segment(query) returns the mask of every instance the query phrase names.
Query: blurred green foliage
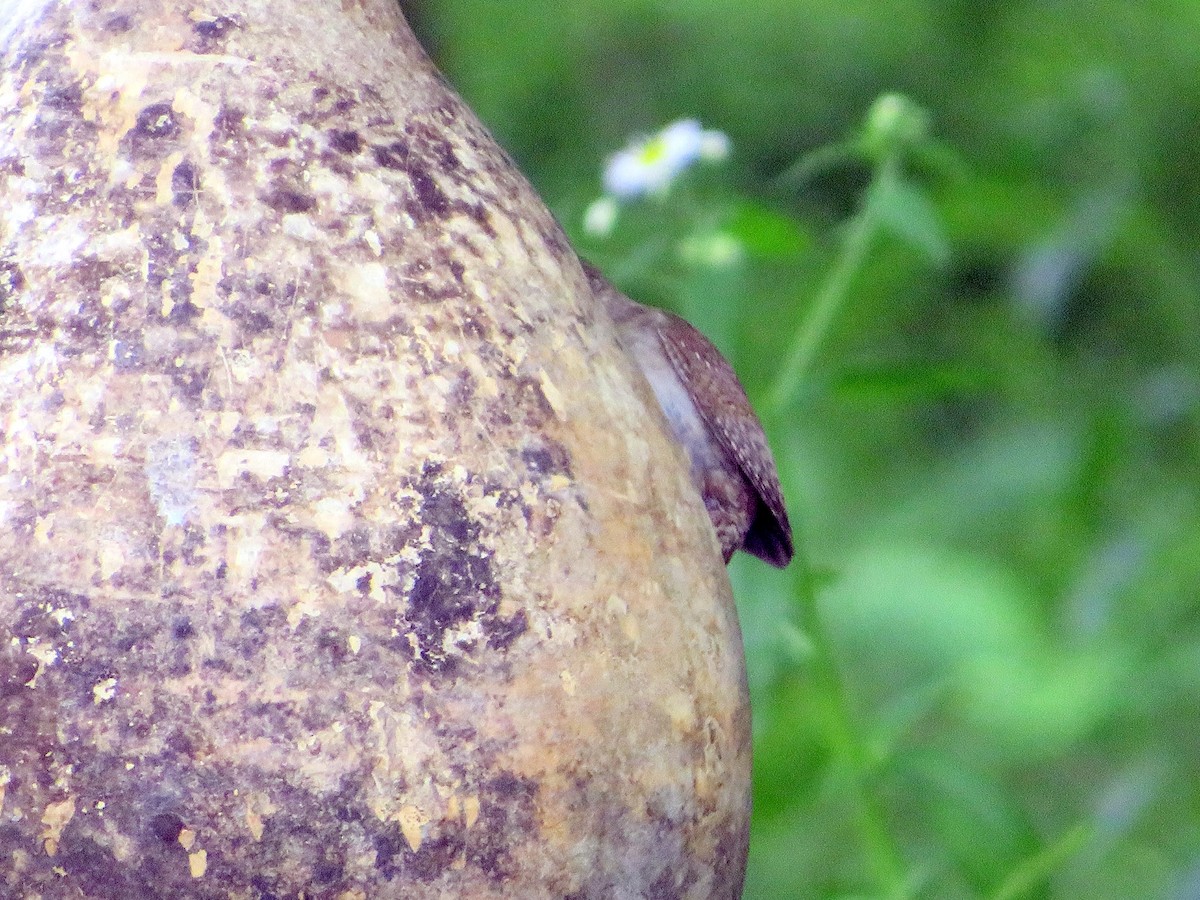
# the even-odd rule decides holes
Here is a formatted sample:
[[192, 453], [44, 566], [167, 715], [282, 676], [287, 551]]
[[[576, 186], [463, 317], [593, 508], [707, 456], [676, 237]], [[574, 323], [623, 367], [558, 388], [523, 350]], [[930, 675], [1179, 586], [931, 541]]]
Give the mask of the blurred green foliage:
[[[1200, 5], [1192, 0], [987, 2], [956, 0], [680, 0], [667, 4], [643, 0], [427, 0], [403, 5], [434, 58], [528, 174], [581, 248], [635, 297], [682, 310], [726, 350], [765, 417], [799, 533], [801, 559], [783, 574], [739, 556], [731, 567], [747, 645], [755, 715], [755, 818], [746, 897], [1200, 898], [1200, 197]], [[854, 138], [876, 97], [897, 90], [925, 109], [938, 154], [904, 153], [894, 190], [800, 378], [776, 397], [780, 370], [846, 251], [880, 171], [860, 153], [786, 175], [801, 159]], [[602, 162], [631, 136], [688, 115], [731, 136], [734, 156], [720, 171], [699, 171], [668, 200], [625, 210], [608, 239], [583, 233], [583, 211], [599, 193]], [[733, 236], [743, 252], [718, 266], [693, 251], [713, 235]]]

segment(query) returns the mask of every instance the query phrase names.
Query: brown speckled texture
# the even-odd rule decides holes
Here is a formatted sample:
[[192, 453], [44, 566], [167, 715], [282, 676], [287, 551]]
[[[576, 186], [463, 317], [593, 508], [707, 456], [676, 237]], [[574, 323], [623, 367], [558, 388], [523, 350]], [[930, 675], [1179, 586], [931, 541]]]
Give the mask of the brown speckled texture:
[[726, 577], [708, 519], [646, 386], [623, 357], [558, 226], [492, 139], [428, 64], [391, 0], [217, 2], [0, 0], [0, 897], [361, 898], [418, 897], [733, 898], [740, 890], [748, 826], [749, 729], [740, 641]]

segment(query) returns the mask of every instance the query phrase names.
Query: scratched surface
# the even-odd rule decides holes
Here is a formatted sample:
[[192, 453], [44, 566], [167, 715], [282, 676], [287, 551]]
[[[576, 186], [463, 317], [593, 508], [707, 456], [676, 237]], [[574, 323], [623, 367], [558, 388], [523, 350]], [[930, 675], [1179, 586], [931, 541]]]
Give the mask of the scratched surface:
[[641, 897], [732, 897], [740, 890], [748, 820], [749, 726], [739, 635], [716, 542], [680, 454], [592, 299], [570, 246], [531, 189], [422, 54], [390, 0], [351, 3], [0, 0], [0, 805], [0, 894], [7, 897]]

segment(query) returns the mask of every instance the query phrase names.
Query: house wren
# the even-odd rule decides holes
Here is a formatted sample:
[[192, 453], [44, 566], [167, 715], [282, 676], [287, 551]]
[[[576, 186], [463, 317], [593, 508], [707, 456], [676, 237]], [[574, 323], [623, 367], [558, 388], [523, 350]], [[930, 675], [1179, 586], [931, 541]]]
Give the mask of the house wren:
[[775, 463], [761, 425], [732, 367], [709, 340], [683, 319], [668, 312], [639, 304], [619, 292], [593, 265], [582, 262], [595, 296], [604, 304], [617, 327], [620, 342], [648, 380], [674, 434], [687, 453], [693, 477], [719, 539], [726, 564], [739, 548], [779, 568], [787, 566], [793, 554], [792, 537]]

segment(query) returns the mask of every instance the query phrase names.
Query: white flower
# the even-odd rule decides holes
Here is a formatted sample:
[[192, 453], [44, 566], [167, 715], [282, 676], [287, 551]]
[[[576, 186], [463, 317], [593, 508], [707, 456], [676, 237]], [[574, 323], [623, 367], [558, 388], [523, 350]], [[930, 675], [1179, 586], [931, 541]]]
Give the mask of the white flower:
[[619, 199], [632, 199], [643, 195], [664, 193], [678, 175], [699, 160], [717, 161], [726, 158], [729, 152], [729, 138], [721, 132], [703, 129], [696, 119], [684, 119], [671, 123], [653, 137], [638, 139], [610, 158], [606, 166], [603, 179], [606, 192]]
[[618, 204], [614, 197], [606, 194], [601, 196], [590, 204], [584, 214], [584, 228], [587, 233], [594, 236], [605, 237], [611, 233], [615, 225], [618, 213]]
[[731, 141], [725, 133], [717, 130], [706, 130], [702, 132], [699, 150], [700, 159], [707, 162], [721, 162], [727, 159], [731, 151]]

